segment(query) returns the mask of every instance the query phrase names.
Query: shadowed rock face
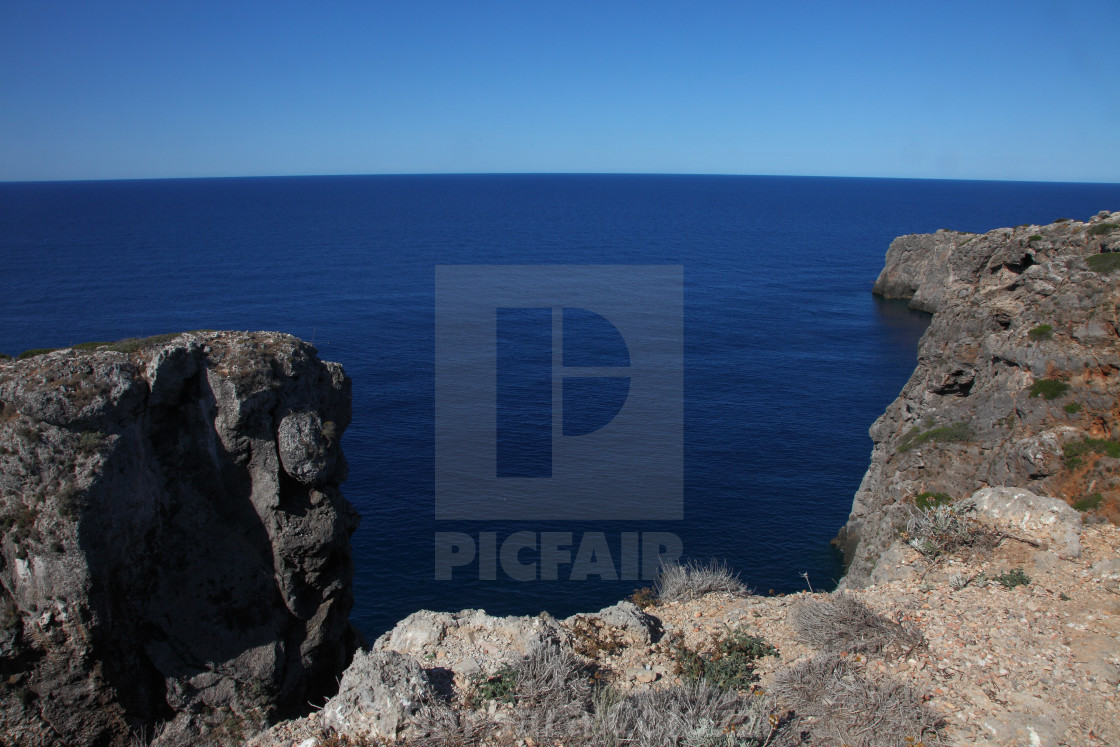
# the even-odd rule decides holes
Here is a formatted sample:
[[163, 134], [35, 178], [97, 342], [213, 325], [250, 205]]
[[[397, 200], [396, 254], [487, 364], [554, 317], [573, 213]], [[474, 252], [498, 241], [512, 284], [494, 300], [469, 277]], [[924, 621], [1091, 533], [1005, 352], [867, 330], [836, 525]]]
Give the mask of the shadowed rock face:
[[158, 734], [155, 744], [240, 742], [268, 720], [293, 714], [333, 691], [358, 642], [347, 619], [352, 605], [350, 538], [360, 519], [337, 488], [347, 477], [339, 440], [350, 419], [350, 382], [339, 365], [318, 360], [314, 347], [279, 333], [193, 333], [133, 350], [61, 351], [24, 360], [0, 362], [0, 678], [0, 743], [127, 744], [131, 733]]
[[1120, 461], [1094, 448], [1072, 459], [1069, 452], [1090, 439], [1120, 439], [1120, 319], [1120, 270], [1106, 273], [1092, 256], [1120, 251], [1120, 214], [1103, 212], [1086, 222], [1073, 221], [1000, 229], [981, 235], [949, 231], [901, 237], [892, 242], [874, 291], [883, 296], [910, 299], [910, 307], [934, 313], [931, 323], [920, 344], [918, 365], [901, 394], [869, 430], [875, 444], [871, 464], [856, 495], [849, 520], [836, 539], [850, 565], [842, 587], [865, 585], [879, 557], [904, 526], [911, 499], [922, 492], [945, 493], [957, 500], [987, 486], [1015, 486], [1072, 503], [1100, 494], [1098, 514], [1116, 522], [1120, 517]]

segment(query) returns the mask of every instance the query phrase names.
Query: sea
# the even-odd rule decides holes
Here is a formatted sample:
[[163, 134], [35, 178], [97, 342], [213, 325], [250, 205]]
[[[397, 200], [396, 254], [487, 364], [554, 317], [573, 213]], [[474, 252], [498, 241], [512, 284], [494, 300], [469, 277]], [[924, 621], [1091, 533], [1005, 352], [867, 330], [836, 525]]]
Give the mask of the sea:
[[[563, 616], [610, 605], [650, 582], [644, 563], [661, 552], [719, 561], [758, 594], [833, 588], [844, 571], [830, 540], [844, 522], [869, 461], [872, 423], [903, 388], [929, 317], [870, 292], [892, 238], [904, 234], [950, 229], [975, 232], [1120, 209], [1120, 185], [777, 176], [598, 175], [414, 175], [0, 183], [0, 353], [195, 329], [279, 330], [313, 342], [322, 358], [340, 362], [353, 380], [353, 421], [342, 440], [350, 477], [342, 488], [363, 518], [354, 538], [354, 622], [371, 640], [410, 612], [482, 608], [493, 614]], [[514, 372], [504, 401], [516, 415], [521, 396], [538, 397], [535, 423], [546, 422], [542, 444], [574, 443], [586, 434], [539, 419], [556, 400], [540, 394], [556, 381], [546, 356], [543, 380], [524, 374], [515, 353], [550, 323], [630, 331], [590, 296], [567, 300], [570, 278], [598, 275], [616, 307], [652, 276], [652, 291], [634, 297], [666, 324], [667, 359], [679, 374], [647, 398], [663, 416], [619, 452], [603, 452], [599, 473], [621, 496], [631, 479], [643, 492], [621, 517], [577, 512], [561, 519], [546, 510], [439, 514], [437, 519], [437, 342], [453, 333], [437, 318], [437, 267], [479, 282], [445, 291], [498, 309], [499, 371]], [[497, 423], [508, 474], [534, 489], [564, 468], [548, 461], [518, 466], [524, 422]], [[635, 367], [620, 398], [582, 430], [602, 425], [637, 400], [642, 383], [636, 339], [624, 340], [621, 356], [589, 356], [592, 366]], [[496, 286], [486, 273], [514, 272], [506, 281], [522, 289], [505, 299], [486, 300]]]

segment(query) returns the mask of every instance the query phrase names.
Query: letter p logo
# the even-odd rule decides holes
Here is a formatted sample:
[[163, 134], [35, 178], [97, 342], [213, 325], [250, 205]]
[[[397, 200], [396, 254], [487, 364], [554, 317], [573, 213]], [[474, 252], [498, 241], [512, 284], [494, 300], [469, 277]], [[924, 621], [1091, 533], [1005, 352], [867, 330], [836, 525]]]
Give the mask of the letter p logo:
[[439, 266], [436, 271], [436, 519], [598, 519], [681, 519], [683, 514], [683, 435], [682, 272], [680, 266]]

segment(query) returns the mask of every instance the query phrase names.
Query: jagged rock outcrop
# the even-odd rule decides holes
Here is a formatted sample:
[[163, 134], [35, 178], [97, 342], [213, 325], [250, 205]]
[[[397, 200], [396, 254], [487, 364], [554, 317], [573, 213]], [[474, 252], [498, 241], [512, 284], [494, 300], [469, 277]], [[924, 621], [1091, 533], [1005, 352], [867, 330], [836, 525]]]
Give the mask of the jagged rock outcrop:
[[280, 333], [190, 333], [176, 337], [49, 353], [0, 365], [0, 744], [132, 744], [133, 735], [155, 736], [154, 744], [239, 743], [270, 720], [303, 712], [309, 700], [329, 695], [358, 644], [350, 623], [352, 566], [349, 539], [360, 519], [338, 490], [347, 473], [338, 440], [350, 421], [350, 382], [340, 365], [319, 360], [313, 347]]
[[934, 313], [920, 344], [918, 366], [900, 395], [870, 429], [874, 445], [871, 464], [856, 495], [848, 522], [836, 539], [850, 565], [841, 586], [852, 588], [866, 584], [878, 559], [905, 525], [912, 499], [925, 492], [961, 499], [984, 487], [1014, 486], [1095, 509], [1097, 516], [1120, 520], [1120, 334], [1120, 271], [1113, 271], [1120, 253], [1120, 213], [1103, 212], [1085, 222], [1062, 220], [1051, 224], [998, 229], [982, 235], [949, 231], [900, 237], [892, 243], [873, 291], [887, 297], [910, 299], [910, 307]]

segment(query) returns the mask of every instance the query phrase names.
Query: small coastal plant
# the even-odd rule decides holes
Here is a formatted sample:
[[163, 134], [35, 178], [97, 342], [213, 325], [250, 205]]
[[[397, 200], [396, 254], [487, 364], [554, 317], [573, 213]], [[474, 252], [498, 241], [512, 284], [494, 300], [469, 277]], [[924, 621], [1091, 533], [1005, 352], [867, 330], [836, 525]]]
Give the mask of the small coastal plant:
[[698, 598], [710, 592], [722, 592], [738, 595], [746, 595], [750, 592], [739, 578], [738, 574], [730, 569], [724, 562], [713, 560], [706, 564], [690, 561], [683, 564], [676, 562], [661, 564], [654, 587], [658, 598], [662, 601], [685, 601]]
[[1042, 397], [1048, 400], [1053, 400], [1062, 396], [1068, 391], [1069, 387], [1068, 383], [1057, 379], [1048, 378], [1044, 378], [1035, 381], [1030, 388], [1029, 396], [1032, 398], [1037, 397]]
[[1120, 268], [1120, 252], [1113, 252], [1109, 253], [1102, 253], [1090, 256], [1086, 260], [1090, 268], [1096, 272], [1105, 274], [1110, 273]]
[[23, 351], [16, 358], [20, 360], [24, 360], [49, 353], [59, 349], [60, 348], [36, 348]]
[[1077, 402], [1072, 402], [1074, 403], [1069, 403], [1063, 406], [1063, 408], [1067, 413], [1071, 414], [1075, 414], [1079, 413], [1082, 409], [1082, 405]]
[[1063, 453], [1065, 464], [1068, 468], [1074, 468], [1081, 465], [1085, 456], [1089, 454], [1096, 453], [1112, 458], [1120, 458], [1120, 441], [1087, 438], [1079, 442], [1068, 443], [1063, 446]]
[[970, 423], [960, 422], [944, 426], [936, 427], [923, 431], [915, 425], [903, 438], [898, 448], [899, 452], [905, 452], [919, 445], [929, 442], [967, 442], [973, 440], [975, 433]]
[[727, 636], [718, 640], [709, 651], [695, 651], [684, 646], [678, 641], [674, 647], [674, 656], [678, 670], [683, 679], [690, 681], [704, 680], [718, 688], [728, 690], [743, 690], [759, 679], [755, 671], [757, 660], [767, 656], [779, 656], [778, 650], [762, 638], [751, 634], [740, 627], [729, 632]]
[[839, 591], [823, 598], [803, 602], [790, 610], [789, 621], [800, 639], [815, 648], [827, 651], [846, 651], [852, 653], [881, 653], [889, 650], [896, 654], [906, 654], [924, 643], [922, 635], [880, 615], [854, 596]]
[[1041, 324], [1029, 330], [1028, 335], [1029, 339], [1037, 341], [1053, 339], [1053, 327], [1049, 324]]
[[952, 498], [949, 494], [942, 492], [930, 492], [926, 491], [918, 494], [914, 498], [914, 504], [920, 510], [926, 511], [934, 507], [947, 504], [951, 502]]
[[1010, 589], [1022, 585], [1029, 585], [1031, 581], [1030, 577], [1026, 575], [1023, 568], [1017, 568], [996, 576], [991, 579]]
[[1091, 227], [1088, 231], [1088, 235], [1098, 236], [1107, 234], [1118, 228], [1118, 224], [1107, 222], [1101, 222]]
[[1043, 239], [1043, 236], [1040, 234], [1034, 234], [1030, 236], [1029, 235], [1028, 240], [1030, 242], [1039, 241]]
[[517, 679], [515, 670], [508, 665], [504, 665], [489, 677], [481, 674], [475, 676], [473, 683], [473, 693], [476, 700], [484, 702], [495, 700], [503, 702], [513, 702]]
[[1096, 493], [1088, 497], [1083, 498], [1073, 503], [1073, 507], [1077, 510], [1083, 512], [1093, 511], [1100, 507], [1103, 501], [1103, 497], [1101, 493]]

